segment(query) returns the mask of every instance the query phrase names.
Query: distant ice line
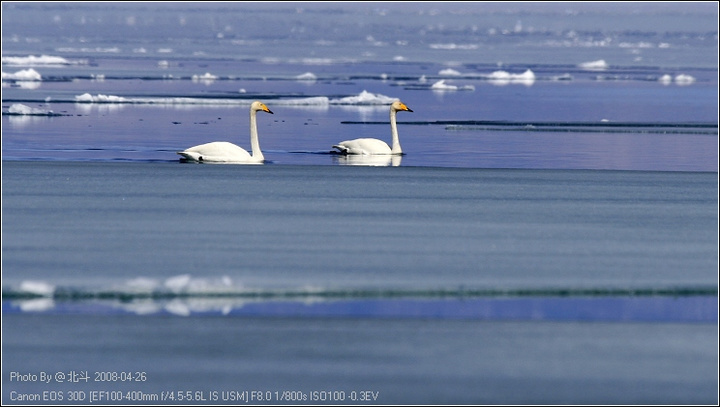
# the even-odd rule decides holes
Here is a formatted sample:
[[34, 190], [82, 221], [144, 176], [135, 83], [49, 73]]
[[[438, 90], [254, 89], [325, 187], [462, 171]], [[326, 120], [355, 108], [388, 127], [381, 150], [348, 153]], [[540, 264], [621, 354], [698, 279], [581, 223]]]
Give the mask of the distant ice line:
[[[193, 82], [210, 83], [221, 80], [290, 80], [312, 82], [319, 80], [318, 76], [311, 72], [292, 76], [258, 77], [219, 76], [208, 72], [187, 77], [175, 77], [171, 74], [143, 77], [116, 77], [108, 78], [102, 74], [95, 74], [84, 77], [69, 77], [48, 76], [44, 77], [34, 69], [30, 68], [11, 73], [2, 72], [2, 81], [64, 81], [72, 79], [86, 79], [95, 80], [118, 79], [169, 80], [192, 80]], [[527, 69], [522, 73], [512, 73], [502, 70], [496, 70], [488, 74], [475, 72], [463, 73], [451, 68], [439, 70], [439, 73], [430, 79], [439, 79], [433, 86], [432, 90], [475, 90], [472, 86], [459, 87], [445, 84], [444, 79], [449, 78], [475, 80], [487, 80], [494, 84], [502, 85], [509, 84], [518, 84], [531, 85], [537, 80], [573, 80], [570, 74], [557, 75], [539, 79], [531, 69]], [[39, 57], [32, 56], [24, 57], [2, 57], [2, 65], [19, 66], [44, 66], [48, 67], [70, 65], [87, 64], [87, 61], [70, 61], [61, 57], [43, 55]], [[653, 76], [642, 80], [655, 80], [663, 84], [669, 84], [673, 82], [679, 85], [688, 85], [695, 82], [695, 78], [686, 74], [677, 74], [674, 78], [668, 74]], [[421, 82], [428, 81], [425, 75], [419, 78], [404, 78], [392, 77], [386, 74], [377, 75], [326, 78], [322, 80], [360, 79], [398, 80], [403, 79], [410, 80], [415, 79]], [[595, 72], [607, 71], [611, 66], [604, 60], [597, 60], [578, 64], [576, 68], [582, 71]], [[597, 76], [595, 80], [627, 80], [638, 79], [624, 75], [615, 74], [611, 76], [605, 75]]]
[[[429, 89], [435, 91], [475, 91], [475, 85], [456, 85], [448, 83], [449, 80], [462, 80], [485, 81], [491, 85], [502, 86], [509, 84], [531, 86], [537, 81], [574, 81], [574, 76], [569, 73], [544, 77], [539, 77], [529, 70], [522, 74], [512, 74], [505, 71], [496, 71], [490, 74], [463, 74], [459, 73], [451, 74], [449, 70], [444, 70], [442, 75], [438, 76], [402, 77], [392, 77], [385, 75], [322, 78], [322, 80], [388, 80], [397, 81], [407, 87], [415, 89]], [[60, 76], [48, 76], [42, 77], [34, 68], [10, 73], [2, 72], [3, 87], [7, 86], [11, 83], [20, 84], [38, 84], [42, 82], [64, 82], [78, 79], [95, 81], [116, 80], [192, 80], [193, 82], [210, 84], [216, 81], [232, 80], [294, 81], [313, 82], [319, 80], [313, 73], [307, 73], [293, 77], [220, 77], [208, 74], [185, 77], [110, 77], [100, 74], [70, 77]], [[693, 76], [685, 74], [669, 75], [637, 75], [600, 73], [590, 80], [598, 81], [636, 81], [657, 82], [663, 85], [675, 84], [679, 86], [686, 86], [697, 82]], [[430, 80], [435, 81], [430, 85], [426, 84]]]
[[[613, 122], [602, 120], [595, 122], [533, 122], [511, 121], [490, 121], [466, 120], [446, 121], [404, 121], [402, 125], [443, 126], [449, 131], [487, 131], [530, 132], [575, 133], [607, 133], [658, 134], [700, 135], [717, 136], [717, 123], [689, 123], [667, 122]], [[341, 124], [387, 125], [387, 122], [377, 121], [342, 121]]]
[[52, 66], [75, 65], [85, 65], [89, 62], [83, 59], [79, 60], [69, 60], [65, 58], [56, 56], [43, 55], [37, 56], [32, 55], [24, 57], [2, 56], [2, 65], [25, 66]]
[[127, 281], [123, 284], [105, 287], [69, 287], [57, 286], [47, 282], [30, 280], [22, 281], [18, 287], [3, 287], [3, 298], [9, 299], [50, 298], [58, 300], [80, 301], [97, 299], [108, 300], [195, 298], [224, 298], [267, 299], [290, 298], [396, 298], [419, 297], [425, 298], [494, 297], [603, 296], [681, 296], [718, 295], [717, 287], [705, 286], [639, 287], [634, 288], [596, 287], [492, 288], [449, 287], [428, 289], [420, 288], [368, 287], [323, 287], [311, 286], [276, 288], [253, 288], [234, 283], [230, 277], [224, 276], [217, 278], [194, 278], [186, 273], [161, 280], [141, 277]]
[[[203, 105], [248, 105], [252, 103], [253, 99], [213, 99], [178, 97], [159, 98], [133, 97], [123, 97], [111, 95], [105, 95], [101, 94], [93, 95], [86, 93], [75, 97], [75, 102], [80, 103], [106, 103], [129, 104], [164, 104]], [[273, 104], [286, 106], [290, 105], [307, 106], [350, 105], [390, 105], [396, 98], [364, 91], [357, 95], [333, 99], [323, 96], [289, 99], [279, 99], [273, 100]]]

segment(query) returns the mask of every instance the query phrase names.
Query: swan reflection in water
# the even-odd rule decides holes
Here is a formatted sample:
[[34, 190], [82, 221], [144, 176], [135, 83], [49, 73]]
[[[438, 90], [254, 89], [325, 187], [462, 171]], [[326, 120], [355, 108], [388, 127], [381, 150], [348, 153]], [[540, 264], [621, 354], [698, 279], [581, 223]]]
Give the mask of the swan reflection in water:
[[341, 165], [366, 166], [391, 166], [395, 167], [400, 166], [402, 159], [402, 155], [333, 155], [333, 163]]

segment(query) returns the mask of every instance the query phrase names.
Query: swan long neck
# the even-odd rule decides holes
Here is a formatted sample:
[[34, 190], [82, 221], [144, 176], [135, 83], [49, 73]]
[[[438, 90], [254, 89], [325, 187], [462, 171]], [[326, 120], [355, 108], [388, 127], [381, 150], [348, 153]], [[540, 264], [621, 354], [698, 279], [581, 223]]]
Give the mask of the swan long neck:
[[399, 138], [396, 121], [396, 115], [397, 111], [394, 109], [390, 109], [390, 120], [392, 140], [391, 154], [402, 154], [402, 150], [400, 145]]
[[256, 115], [257, 111], [253, 109], [250, 112], [250, 129], [251, 147], [252, 155], [253, 159], [260, 161], [265, 159], [260, 149], [258, 137], [257, 120]]

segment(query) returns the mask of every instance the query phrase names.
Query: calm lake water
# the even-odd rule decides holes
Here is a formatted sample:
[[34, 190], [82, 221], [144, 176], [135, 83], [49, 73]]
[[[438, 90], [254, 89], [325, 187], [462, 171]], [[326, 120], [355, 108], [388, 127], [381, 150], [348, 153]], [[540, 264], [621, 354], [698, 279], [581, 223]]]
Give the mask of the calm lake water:
[[[708, 3], [602, 4], [426, 3], [176, 3], [7, 3], [3, 3], [2, 180], [3, 404], [716, 404], [718, 400], [718, 164], [717, 5]], [[249, 149], [248, 106], [261, 99], [275, 114], [257, 116], [265, 165], [181, 165], [175, 152], [208, 141], [230, 141]], [[332, 144], [358, 136], [389, 140], [388, 105], [398, 97], [414, 111], [397, 115], [404, 156], [385, 159], [350, 158], [329, 154]]]

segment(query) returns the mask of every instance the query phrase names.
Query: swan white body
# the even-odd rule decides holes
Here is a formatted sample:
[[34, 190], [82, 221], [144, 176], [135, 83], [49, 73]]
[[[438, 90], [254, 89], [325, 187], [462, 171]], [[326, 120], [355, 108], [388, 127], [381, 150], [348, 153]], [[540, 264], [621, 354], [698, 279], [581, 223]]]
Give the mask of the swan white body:
[[333, 146], [339, 154], [356, 155], [399, 155], [403, 154], [399, 140], [396, 121], [396, 112], [403, 111], [414, 112], [400, 101], [395, 101], [390, 108], [390, 120], [392, 143], [392, 147], [383, 141], [372, 138], [360, 138], [341, 142]]
[[250, 112], [250, 133], [252, 154], [248, 153], [245, 149], [229, 142], [214, 142], [198, 145], [176, 153], [182, 156], [184, 160], [196, 162], [235, 163], [263, 163], [264, 157], [259, 146], [256, 113], [262, 111], [273, 114], [266, 105], [258, 101], [251, 103]]

